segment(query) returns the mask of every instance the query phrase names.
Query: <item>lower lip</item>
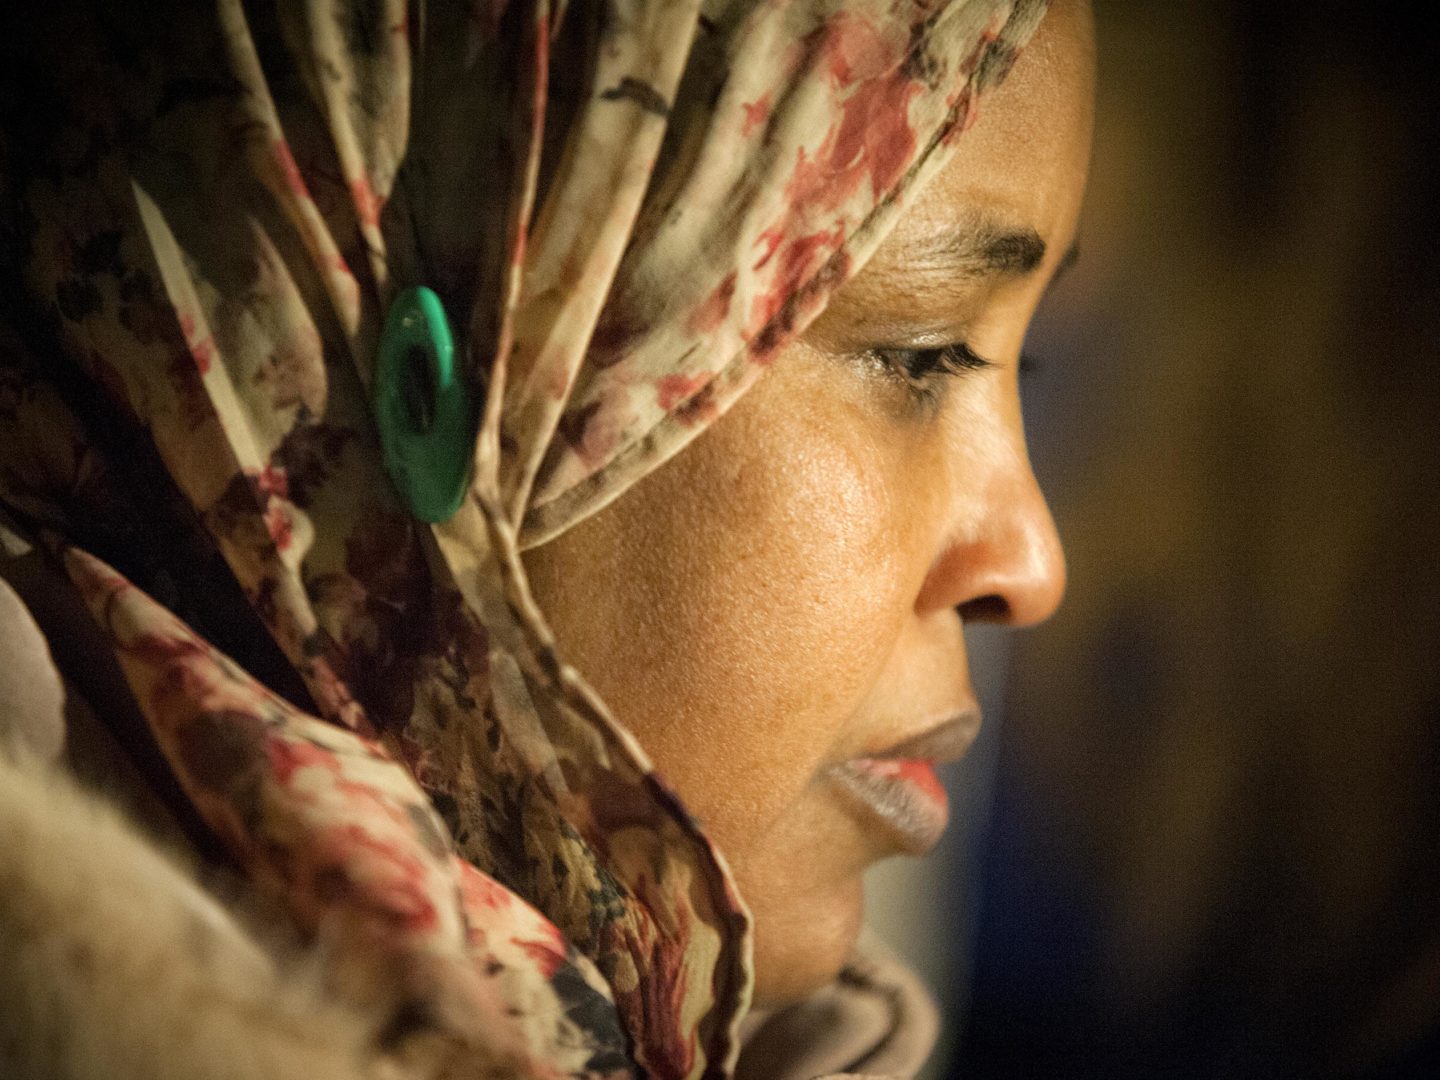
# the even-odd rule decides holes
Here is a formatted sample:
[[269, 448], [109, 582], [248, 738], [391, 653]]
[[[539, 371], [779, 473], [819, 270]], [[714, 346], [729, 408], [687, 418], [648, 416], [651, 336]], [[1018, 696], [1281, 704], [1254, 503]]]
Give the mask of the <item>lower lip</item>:
[[935, 846], [948, 822], [948, 798], [935, 773], [932, 763], [926, 760], [861, 758], [842, 763], [833, 770], [833, 776], [845, 793], [876, 818], [895, 841], [900, 850], [913, 854], [922, 854]]

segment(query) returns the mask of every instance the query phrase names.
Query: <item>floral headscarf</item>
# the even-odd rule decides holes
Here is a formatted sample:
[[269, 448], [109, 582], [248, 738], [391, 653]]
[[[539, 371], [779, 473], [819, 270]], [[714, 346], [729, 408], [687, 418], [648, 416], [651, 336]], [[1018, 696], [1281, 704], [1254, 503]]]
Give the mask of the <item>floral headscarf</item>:
[[[380, 971], [395, 997], [395, 1038], [423, 1031], [464, 1059], [529, 1076], [725, 1076], [750, 993], [748, 916], [723, 861], [622, 725], [559, 655], [529, 593], [518, 555], [606, 505], [719, 417], [868, 257], [1039, 22], [1036, 0], [614, 0], [610, 2], [323, 0], [285, 3], [188, 2], [29, 8], [3, 38], [0, 242], [6, 295], [0, 326], [0, 497], [56, 548], [113, 646], [157, 742], [191, 804], [248, 873], [324, 941], [339, 970]], [[424, 285], [438, 295], [457, 332], [462, 377], [478, 404], [468, 494], [454, 517], [433, 527], [411, 517], [385, 470], [372, 415], [376, 356], [387, 311], [401, 290]]]

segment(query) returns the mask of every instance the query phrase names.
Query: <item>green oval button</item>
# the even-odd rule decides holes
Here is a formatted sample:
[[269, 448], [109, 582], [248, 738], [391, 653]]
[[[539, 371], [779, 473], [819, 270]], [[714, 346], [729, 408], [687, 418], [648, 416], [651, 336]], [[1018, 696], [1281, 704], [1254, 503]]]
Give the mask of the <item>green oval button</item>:
[[456, 369], [453, 337], [440, 298], [424, 286], [405, 290], [392, 302], [381, 337], [375, 379], [375, 410], [385, 464], [395, 485], [414, 516], [431, 524], [446, 521], [457, 511], [466, 493], [472, 459], [474, 416], [470, 392]]

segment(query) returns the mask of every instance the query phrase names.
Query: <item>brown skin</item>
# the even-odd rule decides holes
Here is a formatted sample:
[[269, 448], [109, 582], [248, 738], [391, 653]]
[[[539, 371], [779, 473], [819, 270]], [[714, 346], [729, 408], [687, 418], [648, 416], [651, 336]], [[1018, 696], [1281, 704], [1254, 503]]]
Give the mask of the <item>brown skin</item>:
[[[805, 995], [834, 976], [854, 941], [862, 915], [861, 873], [895, 848], [891, 838], [837, 789], [826, 768], [912, 738], [972, 702], [961, 621], [1038, 622], [1054, 611], [1064, 587], [1064, 556], [1027, 459], [1020, 410], [1017, 362], [1027, 324], [1072, 241], [1089, 157], [1094, 37], [1087, 3], [1058, 0], [1006, 82], [984, 101], [977, 125], [959, 139], [953, 159], [919, 196], [876, 255], [751, 391], [694, 444], [598, 514], [524, 557], [536, 597], [553, 624], [561, 649], [637, 736], [724, 852], [755, 916], [756, 1000], [769, 1004]], [[933, 256], [933, 236], [983, 219], [1007, 229], [1031, 229], [1046, 243], [1043, 260], [1029, 272], [980, 271]], [[930, 402], [866, 351], [879, 347], [922, 348], [962, 341], [994, 367], [929, 378]]]

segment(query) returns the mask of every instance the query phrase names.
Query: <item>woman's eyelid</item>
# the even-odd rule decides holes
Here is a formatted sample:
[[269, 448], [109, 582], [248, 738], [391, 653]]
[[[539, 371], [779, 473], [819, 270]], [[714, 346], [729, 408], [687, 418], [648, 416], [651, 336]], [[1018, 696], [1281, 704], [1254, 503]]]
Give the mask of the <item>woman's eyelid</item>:
[[825, 338], [851, 351], [862, 351], [864, 347], [929, 348], [966, 338], [971, 325], [983, 312], [982, 305], [970, 303], [922, 304], [914, 297], [887, 296], [862, 303], [836, 303], [826, 310], [815, 323], [816, 328], [825, 327]]
[[929, 403], [938, 401], [948, 380], [1003, 366], [969, 344], [976, 330], [974, 317], [957, 319], [954, 312], [918, 318], [894, 312], [871, 310], [862, 316], [842, 318], [825, 327], [828, 340], [816, 343], [823, 349], [860, 361], [865, 369], [908, 387], [915, 395]]
[[941, 349], [968, 341], [970, 335], [970, 325], [956, 322], [923, 326], [899, 324], [882, 328], [873, 328], [867, 336], [871, 348], [892, 350], [927, 351]]
[[868, 354], [893, 366], [906, 368], [912, 375], [948, 374], [957, 375], [999, 366], [997, 363], [979, 354], [965, 340], [951, 340], [940, 344], [924, 346], [913, 344], [875, 346], [867, 350]]

